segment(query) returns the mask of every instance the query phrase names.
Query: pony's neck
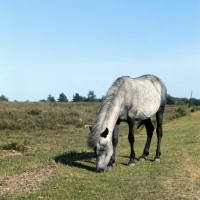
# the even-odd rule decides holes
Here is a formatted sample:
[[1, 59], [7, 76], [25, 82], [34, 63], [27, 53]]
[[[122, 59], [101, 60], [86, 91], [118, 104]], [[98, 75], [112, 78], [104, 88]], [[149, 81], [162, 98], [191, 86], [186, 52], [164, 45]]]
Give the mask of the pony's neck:
[[120, 103], [113, 102], [113, 103], [109, 110], [108, 111], [108, 112], [105, 119], [103, 127], [104, 129], [108, 128], [110, 135], [112, 135], [114, 129], [114, 125], [115, 126], [120, 114]]

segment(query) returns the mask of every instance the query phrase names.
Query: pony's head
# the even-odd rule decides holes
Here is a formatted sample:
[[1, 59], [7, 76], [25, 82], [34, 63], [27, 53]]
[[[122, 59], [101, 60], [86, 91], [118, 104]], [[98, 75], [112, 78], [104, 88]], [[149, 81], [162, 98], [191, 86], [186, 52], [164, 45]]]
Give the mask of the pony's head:
[[95, 150], [96, 156], [96, 171], [99, 172], [103, 172], [107, 171], [108, 165], [113, 153], [113, 149], [112, 140], [109, 139], [108, 135], [109, 131], [107, 127], [106, 129], [101, 135], [100, 133], [100, 138], [94, 150]]

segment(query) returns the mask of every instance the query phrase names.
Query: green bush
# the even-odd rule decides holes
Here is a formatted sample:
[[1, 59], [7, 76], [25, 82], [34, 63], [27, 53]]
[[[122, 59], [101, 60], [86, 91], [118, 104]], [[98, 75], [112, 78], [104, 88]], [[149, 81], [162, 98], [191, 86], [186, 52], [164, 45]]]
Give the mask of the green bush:
[[178, 108], [177, 110], [179, 117], [186, 116], [187, 114], [186, 110], [185, 110], [182, 108]]
[[3, 145], [2, 148], [4, 150], [13, 150], [21, 152], [25, 152], [27, 149], [28, 142], [25, 140], [24, 143], [21, 144], [16, 142], [13, 142], [9, 144]]
[[169, 120], [171, 120], [185, 116], [187, 116], [187, 111], [184, 109], [180, 107], [177, 109], [176, 109], [174, 114], [169, 117]]

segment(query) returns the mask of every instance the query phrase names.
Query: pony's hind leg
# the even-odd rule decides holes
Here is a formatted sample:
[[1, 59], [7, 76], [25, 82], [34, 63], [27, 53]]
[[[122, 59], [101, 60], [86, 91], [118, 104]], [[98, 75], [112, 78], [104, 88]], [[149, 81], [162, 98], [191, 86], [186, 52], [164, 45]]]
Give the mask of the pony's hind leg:
[[156, 133], [157, 131], [157, 146], [156, 155], [154, 159], [156, 161], [160, 161], [161, 149], [160, 151], [161, 142], [163, 131], [162, 125], [163, 119], [164, 106], [162, 106], [156, 114], [157, 126]]
[[145, 147], [144, 148], [143, 153], [139, 158], [140, 161], [144, 161], [147, 155], [148, 157], [149, 153], [150, 145], [152, 137], [154, 131], [154, 127], [152, 123], [150, 118], [149, 118], [144, 121], [143, 122], [145, 126], [147, 134], [147, 138]]
[[128, 121], [129, 129], [129, 133], [128, 138], [130, 145], [131, 150], [130, 155], [130, 160], [128, 164], [130, 166], [134, 166], [135, 164], [134, 159], [135, 159], [134, 144], [135, 139], [134, 138], [134, 126], [135, 122], [134, 119], [129, 119]]

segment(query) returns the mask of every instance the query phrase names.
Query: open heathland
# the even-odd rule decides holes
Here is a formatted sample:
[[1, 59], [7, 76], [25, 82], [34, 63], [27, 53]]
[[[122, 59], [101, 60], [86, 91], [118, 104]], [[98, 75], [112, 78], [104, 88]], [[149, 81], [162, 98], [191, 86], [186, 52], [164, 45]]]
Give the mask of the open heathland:
[[[89, 132], [89, 126], [92, 122], [98, 110], [100, 103], [96, 102], [74, 103], [75, 102], [60, 103], [56, 102], [54, 103], [40, 102], [36, 103], [26, 102], [0, 102], [0, 199], [114, 199], [153, 199], [200, 199], [200, 158], [199, 154], [200, 150], [200, 111], [199, 107], [195, 107], [189, 108], [185, 106], [167, 106], [164, 115], [164, 135], [162, 140], [161, 149], [162, 153], [160, 162], [153, 162], [156, 149], [156, 134], [154, 133], [150, 150], [150, 154], [144, 162], [140, 162], [136, 160], [136, 165], [133, 167], [126, 166], [129, 160], [130, 149], [128, 141], [128, 127], [126, 123], [120, 124], [119, 142], [117, 147], [116, 162], [112, 170], [104, 173], [95, 173], [95, 159], [93, 151], [87, 148], [86, 143], [87, 136]], [[145, 128], [141, 127], [135, 132], [135, 150], [137, 159], [141, 154], [145, 144], [146, 137]], [[151, 118], [156, 127], [155, 117]]]

